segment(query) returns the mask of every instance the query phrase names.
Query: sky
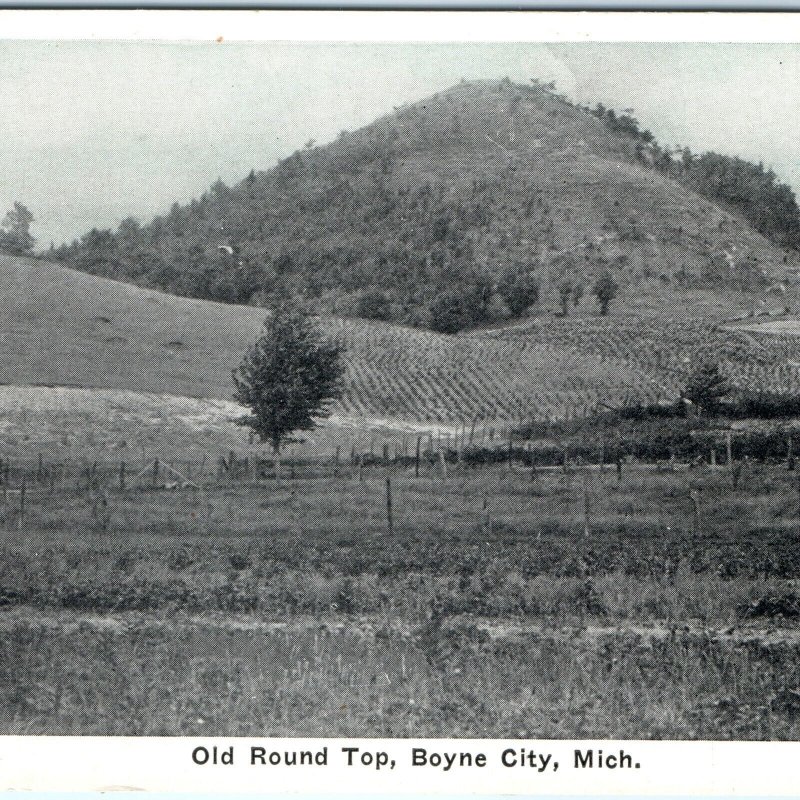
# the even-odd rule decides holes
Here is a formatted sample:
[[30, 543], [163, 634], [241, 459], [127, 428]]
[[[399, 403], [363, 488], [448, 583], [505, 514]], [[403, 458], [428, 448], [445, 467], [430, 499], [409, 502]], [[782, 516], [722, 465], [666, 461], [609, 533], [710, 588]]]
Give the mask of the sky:
[[114, 227], [128, 215], [144, 221], [202, 193], [219, 177], [228, 184], [240, 180], [252, 169], [267, 169], [311, 139], [323, 145], [343, 130], [354, 130], [402, 103], [416, 101], [465, 79], [510, 77], [513, 81], [555, 80], [558, 90], [578, 102], [633, 109], [636, 117], [665, 145], [685, 145], [697, 152], [709, 149], [762, 162], [799, 191], [800, 173], [796, 142], [800, 109], [800, 46], [781, 44], [485, 44], [275, 43], [219, 42], [0, 41], [0, 215], [16, 201], [24, 202], [37, 218], [32, 230], [41, 248], [76, 238], [92, 228]]

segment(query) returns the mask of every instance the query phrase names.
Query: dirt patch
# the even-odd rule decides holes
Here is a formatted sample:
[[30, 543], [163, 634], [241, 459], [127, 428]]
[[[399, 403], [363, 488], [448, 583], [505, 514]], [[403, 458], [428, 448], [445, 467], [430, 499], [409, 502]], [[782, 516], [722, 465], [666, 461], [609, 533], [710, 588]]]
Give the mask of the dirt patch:
[[794, 319], [787, 318], [776, 320], [769, 320], [762, 322], [756, 322], [750, 321], [742, 323], [729, 324], [722, 326], [722, 330], [741, 331], [764, 334], [781, 335], [793, 335], [800, 336], [800, 319]]
[[[16, 606], [0, 609], [0, 632], [7, 633], [21, 627], [36, 627], [68, 633], [86, 629], [122, 634], [141, 627], [175, 630], [182, 629], [237, 631], [295, 634], [316, 632], [323, 636], [352, 635], [373, 639], [389, 636], [413, 640], [419, 629], [430, 627], [405, 621], [394, 621], [388, 628], [384, 620], [374, 616], [323, 617], [300, 615], [284, 620], [214, 613], [201, 615], [181, 614], [166, 619], [139, 612], [100, 614]], [[708, 642], [731, 643], [758, 643], [768, 647], [783, 644], [800, 645], [800, 626], [781, 627], [745, 624], [727, 628], [708, 628], [695, 621], [678, 624], [659, 622], [648, 624], [595, 625], [578, 622], [555, 626], [544, 620], [505, 622], [480, 617], [454, 616], [441, 623], [442, 629], [467, 625], [485, 633], [494, 641], [533, 641], [542, 640], [568, 642], [592, 649], [613, 637], [631, 637], [641, 640], [642, 644], [670, 639], [701, 639]]]

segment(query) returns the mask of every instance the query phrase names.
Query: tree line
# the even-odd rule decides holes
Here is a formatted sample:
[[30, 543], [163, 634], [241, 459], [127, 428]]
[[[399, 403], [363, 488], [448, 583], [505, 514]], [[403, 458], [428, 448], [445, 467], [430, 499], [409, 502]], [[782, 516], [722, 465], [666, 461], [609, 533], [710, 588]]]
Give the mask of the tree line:
[[672, 151], [661, 146], [650, 131], [640, 128], [638, 120], [629, 113], [618, 113], [600, 103], [590, 112], [604, 122], [608, 128], [633, 142], [633, 152], [639, 161], [683, 182], [699, 194], [734, 211], [746, 219], [754, 229], [780, 246], [795, 249], [800, 248], [800, 212], [794, 192], [788, 185], [780, 181], [773, 170], [738, 157], [721, 154], [711, 151], [696, 155], [687, 147], [677, 147]]

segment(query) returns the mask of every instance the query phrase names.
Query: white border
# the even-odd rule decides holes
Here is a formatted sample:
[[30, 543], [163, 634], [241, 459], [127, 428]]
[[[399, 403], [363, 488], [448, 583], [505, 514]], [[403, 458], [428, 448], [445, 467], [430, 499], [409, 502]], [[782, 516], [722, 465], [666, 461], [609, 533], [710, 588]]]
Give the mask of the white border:
[[[659, 742], [464, 740], [314, 739], [64, 737], [0, 737], [0, 791], [187, 792], [219, 795], [244, 793], [352, 795], [411, 794], [594, 796], [671, 796], [780, 797], [797, 796], [797, 766], [800, 761], [800, 743], [736, 742]], [[251, 746], [266, 748], [266, 752], [328, 749], [327, 766], [290, 766], [251, 765], [249, 757]], [[454, 766], [451, 770], [411, 765], [412, 748], [485, 754], [487, 766]], [[639, 769], [574, 769], [574, 749], [601, 748], [607, 756], [623, 750], [640, 764]], [[559, 761], [559, 770], [502, 766], [503, 752], [523, 748], [552, 756], [551, 764]], [[395, 769], [346, 764], [345, 747], [359, 747], [360, 751], [383, 752], [395, 761]], [[191, 757], [195, 748], [202, 747], [220, 754], [232, 746], [234, 753], [234, 765], [196, 765]]]
[[633, 42], [707, 42], [800, 43], [800, 13], [698, 12], [671, 12], [407, 11], [306, 11], [108, 10], [0, 10], [0, 39], [54, 40], [95, 39], [153, 39], [167, 41], [233, 41], [490, 42], [541, 42], [580, 41]]
[[[789, 796], [797, 793], [800, 743], [728, 742], [507, 742], [499, 740], [274, 740], [51, 737], [0, 737], [0, 791], [94, 791], [129, 790], [231, 793], [235, 792], [424, 793], [589, 795], [646, 795]], [[195, 11], [28, 11], [0, 10], [0, 40], [148, 40], [209, 42], [254, 41], [517, 42], [604, 41], [800, 43], [800, 15], [794, 13], [588, 12]], [[253, 743], [277, 750], [329, 747], [332, 763], [326, 768], [249, 767], [246, 754]], [[491, 766], [485, 769], [440, 770], [410, 767], [410, 751], [415, 746], [438, 750], [485, 752]], [[638, 770], [576, 770], [570, 766], [575, 748], [627, 749], [643, 765]], [[552, 752], [563, 765], [559, 773], [501, 767], [501, 752], [510, 747]], [[395, 770], [347, 769], [338, 755], [342, 746], [388, 751], [397, 759]], [[235, 747], [239, 756], [234, 767], [196, 766], [191, 760], [192, 749], [201, 744]]]

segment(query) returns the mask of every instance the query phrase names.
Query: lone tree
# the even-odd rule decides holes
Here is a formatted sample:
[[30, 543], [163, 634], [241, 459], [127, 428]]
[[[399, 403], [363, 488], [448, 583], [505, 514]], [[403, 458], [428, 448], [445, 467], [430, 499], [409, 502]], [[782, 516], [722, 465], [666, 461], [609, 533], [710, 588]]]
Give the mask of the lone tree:
[[591, 291], [597, 299], [600, 309], [601, 315], [607, 316], [610, 304], [617, 296], [619, 290], [619, 286], [610, 273], [606, 271], [597, 279]]
[[241, 364], [233, 373], [236, 390], [234, 398], [253, 412], [237, 421], [242, 425], [250, 427], [261, 440], [270, 444], [277, 458], [281, 446], [295, 430], [313, 430], [316, 418], [327, 416], [329, 404], [340, 395], [344, 369], [341, 359], [343, 352], [339, 346], [322, 338], [314, 325], [294, 300], [282, 298], [273, 303], [262, 334], [246, 353]]
[[30, 225], [34, 220], [32, 213], [21, 203], [15, 202], [13, 208], [8, 211], [0, 227], [0, 252], [12, 255], [27, 255], [31, 253], [36, 240], [30, 235]]
[[721, 374], [719, 366], [715, 363], [707, 362], [698, 366], [690, 376], [684, 389], [681, 393], [681, 397], [702, 409], [711, 413], [719, 410], [721, 401], [730, 391], [730, 387], [725, 377]]

